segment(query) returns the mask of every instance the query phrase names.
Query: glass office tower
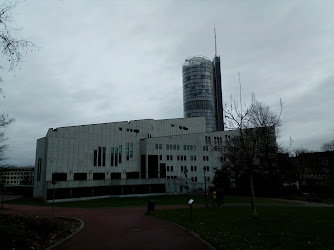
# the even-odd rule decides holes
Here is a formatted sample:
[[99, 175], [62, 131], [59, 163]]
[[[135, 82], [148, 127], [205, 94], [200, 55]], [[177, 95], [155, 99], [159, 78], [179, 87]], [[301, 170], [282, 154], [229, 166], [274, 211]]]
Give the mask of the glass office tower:
[[186, 59], [183, 65], [183, 93], [184, 117], [197, 117], [202, 116], [206, 117], [207, 132], [216, 131], [220, 131], [224, 130], [223, 118], [222, 101], [221, 79], [220, 66], [220, 57], [215, 57], [213, 61], [212, 61], [205, 57], [200, 56], [197, 56]]

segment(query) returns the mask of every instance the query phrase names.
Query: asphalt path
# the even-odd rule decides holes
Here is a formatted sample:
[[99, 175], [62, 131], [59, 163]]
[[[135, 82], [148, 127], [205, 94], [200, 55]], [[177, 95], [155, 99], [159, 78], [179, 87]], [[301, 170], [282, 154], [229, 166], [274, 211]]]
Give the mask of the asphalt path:
[[[69, 239], [52, 249], [190, 249], [194, 250], [201, 249], [213, 249], [208, 244], [191, 232], [175, 224], [145, 215], [146, 207], [122, 208], [101, 208], [95, 209], [54, 207], [54, 215], [59, 216], [72, 217], [81, 219], [85, 224], [82, 230]], [[51, 216], [51, 207], [26, 206], [20, 205], [10, 205], [6, 204], [6, 208], [11, 208], [12, 212], [43, 216]], [[186, 206], [179, 206], [184, 208]]]
[[[77, 218], [82, 220], [85, 225], [79, 232], [53, 249], [160, 249], [189, 249], [193, 250], [202, 249], [213, 249], [210, 245], [191, 232], [177, 225], [170, 222], [161, 220], [145, 215], [146, 207], [107, 208], [76, 208], [54, 207], [54, 216], [61, 216]], [[51, 216], [52, 207], [36, 206], [14, 205], [5, 204], [5, 208], [10, 208], [12, 212], [43, 216]], [[333, 207], [333, 204], [328, 204], [298, 201], [294, 201], [280, 200], [288, 203], [286, 204], [257, 204], [257, 206], [271, 206], [326, 207]], [[157, 206], [156, 210], [163, 209], [188, 208], [188, 206], [181, 205], [177, 206]], [[226, 204], [223, 206], [250, 206], [249, 203]]]

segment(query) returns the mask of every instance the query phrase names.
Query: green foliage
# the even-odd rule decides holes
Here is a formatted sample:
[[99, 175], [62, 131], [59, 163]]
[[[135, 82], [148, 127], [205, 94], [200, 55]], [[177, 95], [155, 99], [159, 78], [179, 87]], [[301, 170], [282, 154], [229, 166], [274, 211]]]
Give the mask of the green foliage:
[[190, 224], [190, 218], [189, 209], [169, 210], [163, 210], [155, 212], [153, 216], [171, 221], [181, 225], [193, 231], [218, 249], [330, 249], [334, 244], [334, 239], [332, 236], [334, 232], [334, 224], [329, 222], [334, 220], [334, 208], [283, 207], [258, 207], [259, 219], [254, 220], [249, 217], [250, 207], [224, 207], [222, 208], [195, 208], [193, 212], [194, 224]]

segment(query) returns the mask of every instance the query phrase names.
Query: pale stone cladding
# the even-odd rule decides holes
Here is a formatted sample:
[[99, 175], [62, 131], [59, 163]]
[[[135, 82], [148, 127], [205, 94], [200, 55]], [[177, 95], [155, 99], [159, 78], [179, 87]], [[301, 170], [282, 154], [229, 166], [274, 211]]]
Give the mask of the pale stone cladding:
[[53, 197], [53, 180], [57, 182], [55, 199], [59, 200], [72, 198], [153, 193], [177, 193], [204, 189], [204, 166], [207, 179], [207, 186], [209, 187], [214, 175], [214, 170], [222, 166], [221, 155], [225, 137], [236, 132], [234, 131], [206, 132], [206, 121], [204, 117], [157, 120], [141, 120], [77, 126], [49, 129], [46, 136], [37, 141], [34, 187], [34, 197], [39, 197], [50, 201]]
[[216, 170], [221, 169], [227, 159], [224, 156], [225, 149], [224, 144], [230, 137], [238, 134], [237, 130], [231, 131], [224, 131], [197, 133], [185, 135], [165, 136], [154, 138], [146, 138], [141, 140], [141, 154], [145, 156], [145, 171], [149, 170], [149, 156], [156, 156], [158, 160], [158, 172], [156, 176], [159, 178], [166, 178], [166, 183], [178, 183], [179, 187], [172, 187], [176, 189], [176, 192], [185, 192], [185, 187], [189, 186], [189, 191], [200, 191], [205, 189], [205, 181], [204, 176], [205, 174], [207, 190], [212, 186], [212, 182]]

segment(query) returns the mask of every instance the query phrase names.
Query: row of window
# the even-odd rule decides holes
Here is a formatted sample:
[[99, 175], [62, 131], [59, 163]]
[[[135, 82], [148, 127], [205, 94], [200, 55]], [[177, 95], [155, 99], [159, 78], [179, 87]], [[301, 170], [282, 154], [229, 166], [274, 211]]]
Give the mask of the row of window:
[[194, 145], [184, 145], [183, 149], [189, 151], [195, 151], [196, 150], [196, 146]]
[[[187, 161], [187, 156], [185, 155], [177, 155], [177, 161]], [[166, 160], [168, 161], [172, 161], [173, 159], [173, 155], [166, 155]], [[191, 155], [190, 157], [190, 161], [196, 161], [197, 159], [196, 155]], [[209, 156], [203, 156], [203, 161], [209, 161]], [[162, 155], [161, 156], [160, 154], [159, 159], [162, 160]]]
[[0, 175], [26, 175], [27, 176], [31, 174], [33, 172], [16, 172], [12, 173], [14, 172], [9, 173], [7, 172], [3, 172], [5, 173], [0, 173]]
[[19, 178], [23, 180], [25, 180], [29, 179], [29, 176], [18, 176], [20, 177], [12, 176], [2, 176], [1, 179], [15, 179]]
[[[167, 166], [166, 168], [167, 172], [173, 172], [174, 168], [173, 166]], [[186, 173], [188, 170], [187, 166], [181, 166], [181, 172], [185, 171]], [[190, 166], [190, 171], [197, 171], [197, 166]], [[204, 166], [203, 169], [205, 171], [209, 171], [209, 166]]]
[[[110, 150], [110, 166], [118, 166], [119, 163], [122, 163], [122, 145], [117, 146], [119, 147], [111, 147]], [[106, 147], [99, 147], [98, 150], [94, 150], [94, 160], [93, 165], [96, 166], [106, 166]], [[128, 160], [133, 157], [133, 143], [126, 143], [126, 160]]]
[[[214, 144], [222, 144], [223, 142], [222, 137], [213, 137], [213, 140]], [[209, 136], [205, 136], [205, 141], [207, 144], [211, 144], [211, 137]], [[225, 135], [225, 140], [226, 140], [230, 139], [230, 135]]]
[[192, 75], [185, 77], [185, 81], [186, 79], [187, 81], [193, 79], [208, 79], [212, 80], [214, 78], [210, 75]]
[[177, 179], [177, 176], [168, 176], [165, 178], [170, 179]]
[[[52, 181], [67, 181], [67, 173], [53, 173], [52, 176]], [[73, 178], [74, 182], [75, 181], [87, 180], [88, 173], [74, 173]], [[105, 180], [106, 178], [106, 174], [104, 173], [93, 173], [93, 180]], [[110, 178], [113, 179], [121, 179], [121, 173], [110, 173]]]
[[[139, 130], [137, 129], [131, 129], [127, 128], [127, 132], [130, 132], [139, 133]], [[122, 131], [124, 129], [121, 127], [119, 127], [119, 131]]]
[[169, 150], [179, 150], [179, 145], [171, 144], [166, 144], [166, 149]]
[[[197, 182], [197, 177], [191, 177], [191, 182]], [[210, 177], [205, 177], [205, 180], [208, 182], [210, 182]]]

